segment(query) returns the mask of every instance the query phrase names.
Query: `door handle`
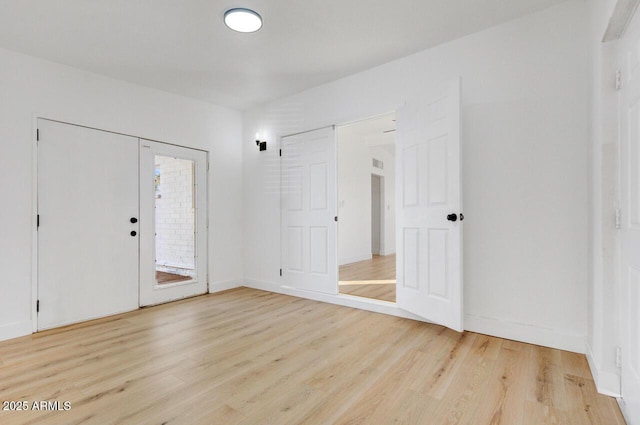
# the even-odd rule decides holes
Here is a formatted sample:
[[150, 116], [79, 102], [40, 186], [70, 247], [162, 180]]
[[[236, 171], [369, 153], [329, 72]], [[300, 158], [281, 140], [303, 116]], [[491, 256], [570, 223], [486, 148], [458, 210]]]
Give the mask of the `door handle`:
[[130, 217], [130, 222], [134, 224], [138, 222], [138, 219], [136, 217], [132, 217], [131, 219]]
[[454, 214], [448, 214], [447, 216], [447, 220], [454, 222], [458, 220], [457, 214], [453, 213]]

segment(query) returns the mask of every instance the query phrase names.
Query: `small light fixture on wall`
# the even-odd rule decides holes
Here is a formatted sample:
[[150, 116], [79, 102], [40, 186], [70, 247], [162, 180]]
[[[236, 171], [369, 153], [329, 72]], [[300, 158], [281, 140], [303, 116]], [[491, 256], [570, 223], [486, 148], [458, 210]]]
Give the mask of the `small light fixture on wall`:
[[267, 142], [265, 141], [261, 141], [260, 138], [260, 132], [256, 133], [256, 144], [259, 148], [259, 151], [266, 151], [267, 149]]

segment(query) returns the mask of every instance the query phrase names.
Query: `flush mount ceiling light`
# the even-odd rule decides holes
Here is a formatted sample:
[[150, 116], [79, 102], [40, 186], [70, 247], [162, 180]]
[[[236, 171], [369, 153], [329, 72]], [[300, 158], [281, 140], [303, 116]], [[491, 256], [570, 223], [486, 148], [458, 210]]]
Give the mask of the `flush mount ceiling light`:
[[258, 30], [262, 27], [262, 19], [259, 14], [252, 10], [244, 8], [232, 8], [234, 9], [227, 10], [224, 15], [224, 22], [229, 28], [235, 31], [246, 33], [254, 32]]

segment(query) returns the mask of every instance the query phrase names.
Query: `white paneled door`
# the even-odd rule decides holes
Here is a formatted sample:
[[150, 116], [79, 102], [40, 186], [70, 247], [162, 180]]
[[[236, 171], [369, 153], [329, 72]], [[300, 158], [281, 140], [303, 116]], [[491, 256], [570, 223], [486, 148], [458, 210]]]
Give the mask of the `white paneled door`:
[[640, 424], [640, 52], [637, 46], [640, 41], [640, 24], [636, 18], [630, 27], [629, 33], [621, 43], [620, 63], [624, 65], [622, 70], [623, 81], [620, 93], [620, 159], [619, 163], [620, 175], [620, 264], [622, 341], [621, 370], [622, 398], [625, 405], [625, 412], [631, 424]]
[[336, 148], [334, 127], [331, 127], [282, 138], [281, 174], [282, 184], [282, 273], [284, 284], [299, 289], [332, 294], [337, 294], [337, 245], [336, 206]]
[[399, 307], [431, 321], [459, 331], [463, 331], [462, 284], [462, 219], [460, 116], [460, 80], [457, 79], [426, 98], [409, 101], [397, 111], [396, 156], [397, 184], [397, 303]]
[[138, 145], [137, 138], [40, 119], [38, 123], [38, 212], [39, 216], [38, 239], [38, 330], [46, 329], [135, 309], [138, 305], [138, 224], [131, 221], [138, 218]]
[[206, 293], [208, 289], [207, 250], [207, 154], [203, 151], [140, 139], [140, 306], [157, 304]]

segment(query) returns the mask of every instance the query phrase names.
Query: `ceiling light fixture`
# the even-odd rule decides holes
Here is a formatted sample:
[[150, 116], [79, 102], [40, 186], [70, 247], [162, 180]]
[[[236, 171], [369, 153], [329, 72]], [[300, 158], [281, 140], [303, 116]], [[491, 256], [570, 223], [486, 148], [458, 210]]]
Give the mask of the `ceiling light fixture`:
[[258, 13], [252, 10], [244, 8], [232, 8], [234, 9], [227, 10], [224, 15], [224, 23], [231, 29], [238, 32], [249, 33], [257, 31], [262, 27], [262, 18]]

